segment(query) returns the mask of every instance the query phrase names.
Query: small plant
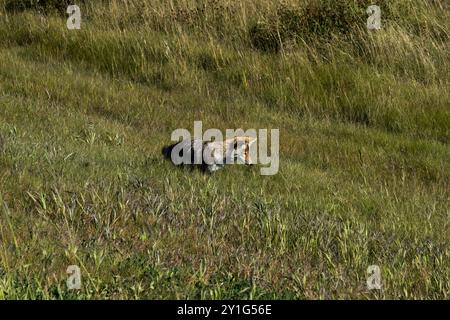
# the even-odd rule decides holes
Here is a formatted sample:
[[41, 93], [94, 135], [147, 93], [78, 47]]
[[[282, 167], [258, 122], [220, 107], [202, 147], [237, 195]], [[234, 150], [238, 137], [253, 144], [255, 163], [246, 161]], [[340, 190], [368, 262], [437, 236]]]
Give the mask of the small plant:
[[[345, 1], [346, 2], [327, 0], [322, 1], [314, 0], [311, 0], [295, 5], [283, 3], [279, 4], [274, 14], [264, 23], [258, 22], [251, 26], [249, 30], [249, 36], [254, 47], [263, 51], [279, 51], [283, 44], [289, 42], [296, 41], [300, 38], [304, 39], [319, 38], [328, 38], [332, 35], [337, 35], [344, 36], [353, 32], [359, 28], [365, 26], [365, 21], [367, 18], [366, 8], [371, 4], [370, 1], [363, 0]], [[386, 7], [383, 0], [381, 2], [382, 8]]]
[[3, 152], [3, 151], [5, 147], [5, 139], [0, 132], [0, 153]]
[[65, 14], [68, 6], [74, 4], [81, 4], [85, 2], [84, 0], [77, 0], [76, 2], [73, 0], [5, 0], [5, 7], [6, 11], [11, 12], [19, 12], [27, 10], [36, 10], [42, 13], [47, 14], [54, 13]]
[[323, 36], [331, 33], [338, 34], [345, 34], [353, 30], [359, 24], [363, 25], [365, 16], [365, 8], [357, 3], [350, 1], [346, 2], [332, 1], [310, 1], [308, 5], [304, 8], [303, 13], [305, 27], [305, 31], [309, 34]]
[[281, 45], [281, 38], [278, 36], [277, 31], [271, 24], [262, 22], [258, 22], [252, 26], [249, 32], [249, 36], [253, 47], [262, 51], [269, 52], [279, 52]]

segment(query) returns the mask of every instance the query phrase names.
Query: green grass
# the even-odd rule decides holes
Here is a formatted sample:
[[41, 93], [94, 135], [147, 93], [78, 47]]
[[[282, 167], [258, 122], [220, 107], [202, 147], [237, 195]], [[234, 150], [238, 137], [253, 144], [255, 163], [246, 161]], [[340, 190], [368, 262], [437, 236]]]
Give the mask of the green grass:
[[[82, 6], [82, 30], [66, 30], [65, 18], [54, 11], [9, 11], [2, 1], [0, 10], [0, 299], [87, 299], [91, 298], [148, 299], [174, 298], [225, 299], [312, 299], [335, 298], [368, 299], [448, 299], [450, 295], [450, 24], [450, 7], [435, 1], [380, 1], [386, 14], [382, 31], [368, 32], [365, 28], [365, 1], [349, 1], [340, 23], [332, 10], [346, 8], [346, 4], [322, 11], [314, 1], [289, 1], [283, 5], [275, 1], [199, 1], [198, 8], [188, 1], [105, 1]], [[280, 128], [280, 172], [274, 176], [260, 176], [258, 167], [231, 166], [213, 175], [175, 168], [161, 157], [160, 149], [170, 142], [170, 133], [177, 128], [193, 129], [193, 121], [202, 119], [204, 128]], [[366, 290], [366, 267], [375, 264], [381, 267], [383, 290]], [[73, 291], [66, 289], [66, 267], [79, 264], [82, 272], [82, 290]], [[321, 31], [304, 22], [316, 19], [320, 13], [325, 22]], [[255, 36], [269, 45], [255, 45]], [[283, 37], [273, 37], [281, 29]]]

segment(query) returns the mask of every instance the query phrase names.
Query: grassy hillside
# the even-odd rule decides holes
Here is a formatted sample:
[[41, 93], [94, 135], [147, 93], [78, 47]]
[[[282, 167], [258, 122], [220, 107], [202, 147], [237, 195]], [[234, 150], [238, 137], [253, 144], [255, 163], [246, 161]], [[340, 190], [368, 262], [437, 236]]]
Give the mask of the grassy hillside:
[[[125, 0], [79, 1], [83, 18], [81, 30], [67, 30], [65, 12], [51, 1], [0, 0], [0, 299], [173, 298], [293, 299], [318, 298], [406, 298], [446, 299], [450, 298], [450, 5], [443, 0], [379, 1], [382, 11], [382, 30], [369, 32], [366, 27], [368, 1], [196, 0]], [[231, 166], [213, 175], [175, 168], [161, 157], [160, 149], [170, 142], [170, 133], [177, 128], [193, 129], [193, 121], [202, 119], [204, 128], [280, 128], [280, 172], [274, 176], [260, 176], [258, 167]], [[383, 290], [366, 290], [366, 270], [369, 265], [380, 265]], [[67, 266], [79, 265], [82, 272], [82, 290], [76, 291], [66, 289]]]

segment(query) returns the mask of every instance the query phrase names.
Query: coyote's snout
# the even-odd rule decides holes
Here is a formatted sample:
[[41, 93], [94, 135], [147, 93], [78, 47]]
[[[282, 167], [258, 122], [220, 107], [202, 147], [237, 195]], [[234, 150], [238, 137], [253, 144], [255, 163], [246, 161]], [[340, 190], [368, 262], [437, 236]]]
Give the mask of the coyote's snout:
[[236, 163], [249, 165], [253, 163], [250, 150], [251, 145], [256, 142], [257, 138], [245, 136], [239, 136], [222, 141], [185, 140], [163, 148], [162, 153], [167, 159], [171, 159], [175, 165], [188, 164], [193, 164], [200, 165], [202, 168], [212, 172], [219, 170], [226, 164], [232, 164]]

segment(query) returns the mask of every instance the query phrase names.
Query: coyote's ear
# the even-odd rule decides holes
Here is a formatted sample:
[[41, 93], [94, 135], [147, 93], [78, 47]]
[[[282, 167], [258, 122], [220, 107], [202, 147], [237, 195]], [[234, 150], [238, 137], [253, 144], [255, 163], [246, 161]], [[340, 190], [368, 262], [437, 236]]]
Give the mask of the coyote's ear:
[[248, 145], [250, 146], [256, 142], [257, 140], [257, 138], [251, 137], [249, 137], [248, 140]]

